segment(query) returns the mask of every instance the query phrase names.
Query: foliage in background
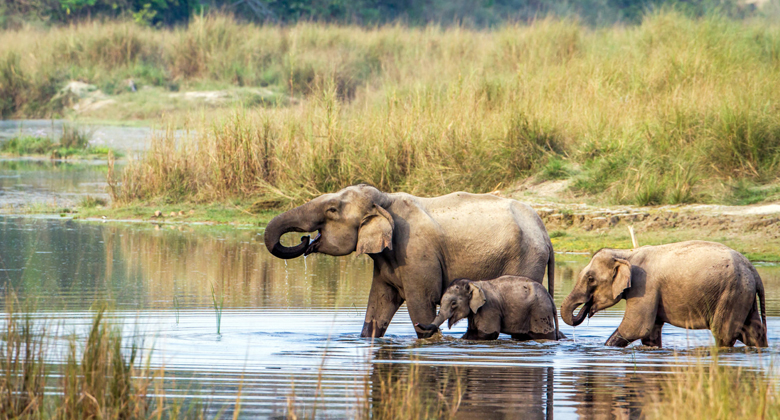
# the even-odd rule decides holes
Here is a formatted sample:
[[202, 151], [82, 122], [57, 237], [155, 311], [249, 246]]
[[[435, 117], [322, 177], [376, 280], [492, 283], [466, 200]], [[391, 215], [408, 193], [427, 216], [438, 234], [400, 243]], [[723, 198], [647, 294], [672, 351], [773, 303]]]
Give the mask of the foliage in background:
[[664, 9], [673, 9], [691, 16], [702, 16], [715, 13], [737, 18], [759, 14], [755, 6], [736, 0], [491, 0], [483, 1], [457, 0], [357, 0], [353, 1], [335, 0], [92, 0], [6, 0], [0, 6], [0, 27], [19, 27], [26, 22], [50, 24], [70, 23], [88, 18], [103, 18], [131, 17], [137, 23], [154, 26], [173, 25], [187, 22], [195, 15], [216, 11], [231, 13], [242, 19], [257, 22], [290, 23], [309, 21], [360, 24], [369, 25], [400, 21], [412, 25], [422, 25], [434, 22], [447, 25], [454, 24], [481, 27], [495, 26], [504, 22], [527, 21], [550, 16], [576, 18], [589, 24], [602, 25], [619, 22], [638, 23], [646, 13]]
[[[367, 182], [384, 190], [433, 195], [459, 190], [487, 193], [537, 173], [544, 179], [571, 178], [573, 192], [596, 196], [603, 202], [646, 204], [728, 201], [736, 189], [728, 188], [733, 180], [746, 179], [758, 185], [776, 181], [780, 162], [780, 92], [775, 88], [780, 72], [780, 27], [774, 24], [737, 22], [721, 18], [691, 19], [674, 12], [650, 16], [639, 26], [593, 30], [573, 22], [549, 19], [485, 32], [434, 26], [416, 30], [397, 26], [371, 29], [303, 24], [284, 29], [241, 25], [224, 18], [206, 18], [170, 35], [169, 71], [183, 78], [224, 80], [238, 67], [244, 83], [257, 83], [265, 77], [289, 83], [290, 92], [305, 98], [296, 105], [239, 110], [231, 118], [194, 120], [187, 142], [177, 141], [173, 131], [156, 136], [148, 153], [127, 166], [114, 197], [119, 204], [140, 200], [203, 202], [260, 196], [276, 204], [294, 203], [359, 182]], [[135, 32], [138, 39], [161, 37], [161, 32]]]

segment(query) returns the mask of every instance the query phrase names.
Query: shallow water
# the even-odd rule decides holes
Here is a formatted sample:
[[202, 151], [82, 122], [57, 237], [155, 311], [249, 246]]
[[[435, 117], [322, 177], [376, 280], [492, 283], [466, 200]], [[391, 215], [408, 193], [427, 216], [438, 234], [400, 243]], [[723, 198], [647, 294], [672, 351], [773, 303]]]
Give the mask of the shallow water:
[[[145, 224], [90, 223], [62, 220], [0, 217], [0, 295], [12, 288], [21, 296], [34, 299], [37, 315], [61, 327], [58, 343], [64, 351], [70, 333], [86, 334], [96, 302], [106, 302], [115, 309], [111, 314], [123, 324], [126, 337], [142, 340], [157, 366], [166, 366], [166, 394], [189, 401], [198, 398], [207, 402], [214, 413], [225, 406], [229, 414], [240, 388], [242, 416], [283, 416], [290, 400], [299, 412], [310, 415], [316, 403], [317, 417], [338, 418], [352, 414], [361, 395], [380, 401], [383, 381], [407, 375], [413, 363], [417, 363], [422, 389], [452, 399], [458, 385], [463, 392], [459, 418], [580, 418], [638, 417], [649, 393], [676, 367], [694, 362], [693, 350], [713, 343], [709, 331], [689, 331], [667, 326], [664, 330], [664, 349], [609, 349], [602, 345], [620, 321], [621, 307], [597, 315], [575, 330], [561, 322], [561, 330], [570, 338], [561, 342], [515, 342], [504, 338], [493, 342], [466, 342], [458, 338], [465, 330], [465, 321], [445, 332], [442, 338], [417, 341], [404, 306], [395, 317], [384, 338], [372, 341], [359, 337], [370, 284], [372, 262], [366, 257], [331, 257], [319, 255], [285, 261], [270, 257], [262, 243], [262, 228], [162, 227]], [[768, 291], [769, 332], [772, 349], [762, 354], [742, 346], [719, 356], [724, 363], [760, 368], [774, 360], [780, 333], [779, 266], [770, 264], [757, 264]], [[557, 256], [555, 300], [558, 306], [571, 289], [574, 277], [589, 257], [561, 253]], [[212, 300], [212, 285], [218, 299], [225, 297], [219, 335]]]
[[106, 192], [106, 181], [107, 167], [104, 162], [61, 162], [41, 160], [17, 159], [0, 159], [0, 212], [11, 213], [22, 210], [29, 211], [37, 206], [49, 212], [61, 208], [71, 208], [76, 205], [87, 196], [108, 200], [110, 196]]
[[115, 150], [128, 151], [137, 151], [142, 150], [147, 146], [149, 137], [155, 131], [149, 127], [134, 127], [111, 125], [73, 123], [61, 120], [0, 120], [0, 143], [15, 137], [22, 136], [48, 137], [58, 141], [62, 134], [64, 125], [75, 126], [89, 135], [91, 146], [105, 146]]

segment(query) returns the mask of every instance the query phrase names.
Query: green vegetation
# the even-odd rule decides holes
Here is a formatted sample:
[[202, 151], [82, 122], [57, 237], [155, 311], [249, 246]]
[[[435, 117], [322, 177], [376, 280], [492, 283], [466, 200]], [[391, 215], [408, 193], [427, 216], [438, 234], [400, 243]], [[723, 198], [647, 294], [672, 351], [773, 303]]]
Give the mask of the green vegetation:
[[213, 284], [211, 284], [211, 293], [213, 308], [215, 312], [216, 320], [216, 332], [218, 336], [221, 332], [221, 322], [223, 310], [224, 302], [224, 294], [220, 293], [219, 301], [217, 298], [217, 295]]
[[106, 157], [111, 151], [105, 147], [97, 147], [89, 145], [89, 133], [70, 126], [63, 126], [63, 131], [58, 143], [55, 143], [50, 137], [23, 136], [15, 137], [0, 145], [0, 154], [20, 156], [37, 155], [43, 155], [55, 159], [81, 158], [94, 157]]
[[751, 369], [731, 366], [720, 362], [719, 352], [718, 348], [712, 348], [709, 355], [702, 354], [697, 364], [678, 370], [664, 382], [662, 392], [643, 410], [647, 419], [732, 419], [736, 418], [767, 419], [780, 419], [780, 396], [777, 389], [776, 373], [772, 372], [767, 373]]
[[[602, 202], [644, 205], [731, 201], [735, 191], [727, 184], [742, 178], [758, 186], [776, 182], [780, 161], [780, 91], [773, 88], [780, 71], [780, 27], [771, 24], [738, 22], [717, 18], [695, 20], [673, 13], [651, 15], [638, 26], [592, 30], [570, 21], [542, 20], [527, 26], [506, 26], [488, 33], [463, 29], [383, 27], [370, 29], [302, 24], [286, 29], [244, 26], [221, 17], [200, 18], [185, 31], [172, 32], [171, 71], [197, 79], [224, 78], [225, 63], [242, 62], [242, 81], [254, 83], [270, 71], [289, 85], [289, 93], [304, 96], [296, 106], [235, 110], [231, 116], [190, 121], [187, 141], [176, 141], [173, 132], [154, 138], [150, 151], [111, 182], [119, 183], [113, 198], [120, 206], [139, 201], [157, 203], [208, 202], [259, 197], [282, 206], [363, 181], [384, 190], [433, 195], [458, 190], [484, 192], [506, 187], [536, 173], [543, 179], [571, 178], [571, 190]], [[77, 38], [89, 28], [71, 29]]]
[[340, 0], [320, 0], [315, 2], [298, 0], [34, 0], [10, 0], [0, 5], [0, 27], [16, 27], [27, 22], [40, 23], [73, 23], [85, 18], [128, 17], [140, 24], [158, 26], [186, 22], [193, 16], [216, 10], [231, 13], [244, 20], [260, 22], [291, 23], [299, 21], [317, 21], [370, 24], [400, 21], [410, 24], [421, 24], [436, 22], [488, 26], [508, 21], [526, 21], [550, 15], [561, 17], [576, 17], [593, 24], [609, 24], [619, 22], [637, 22], [649, 9], [672, 8], [693, 16], [716, 12], [735, 17], [743, 17], [761, 14], [755, 6], [734, 0], [619, 0], [615, 1], [597, 0], [509, 0], [477, 2], [457, 0], [453, 1], [427, 0], [419, 1], [397, 0], [360, 0], [347, 2]]

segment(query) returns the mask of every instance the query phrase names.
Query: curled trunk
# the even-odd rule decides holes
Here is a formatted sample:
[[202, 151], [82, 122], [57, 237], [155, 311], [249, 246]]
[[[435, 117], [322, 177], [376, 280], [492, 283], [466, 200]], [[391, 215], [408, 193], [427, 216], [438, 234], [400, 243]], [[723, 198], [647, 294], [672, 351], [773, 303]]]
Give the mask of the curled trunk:
[[[576, 326], [581, 324], [589, 313], [593, 303], [592, 297], [587, 298], [583, 295], [578, 295], [570, 294], [564, 301], [561, 307], [561, 316], [565, 323], [572, 326]], [[573, 313], [579, 306], [584, 304], [584, 305], [577, 315]]]
[[270, 221], [265, 230], [264, 241], [269, 252], [276, 257], [284, 259], [296, 258], [306, 253], [311, 241], [308, 235], [301, 237], [301, 243], [296, 246], [288, 247], [281, 245], [280, 240], [282, 235], [289, 232], [310, 232], [316, 229], [314, 206], [310, 203], [303, 205], [277, 216]]

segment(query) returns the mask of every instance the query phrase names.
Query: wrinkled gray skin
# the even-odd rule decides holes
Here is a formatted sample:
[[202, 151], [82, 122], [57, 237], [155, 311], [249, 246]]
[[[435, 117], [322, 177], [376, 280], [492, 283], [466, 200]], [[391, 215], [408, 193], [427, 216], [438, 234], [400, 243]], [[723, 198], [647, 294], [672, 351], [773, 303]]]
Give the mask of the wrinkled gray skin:
[[[612, 306], [622, 299], [626, 299], [625, 315], [619, 327], [605, 343], [609, 346], [624, 347], [639, 338], [643, 345], [661, 347], [661, 329], [665, 323], [687, 329], [710, 329], [718, 346], [731, 348], [738, 339], [748, 346], [767, 347], [767, 340], [763, 283], [754, 267], [743, 255], [721, 244], [701, 241], [689, 241], [657, 246], [646, 246], [633, 250], [604, 249], [596, 253], [590, 262], [582, 271], [570, 295], [565, 299], [561, 308], [561, 316], [566, 323], [573, 326], [579, 325], [585, 317]], [[581, 305], [585, 305], [575, 317], [574, 311]]]
[[435, 332], [444, 321], [448, 321], [448, 329], [464, 318], [468, 318], [468, 328], [462, 339], [479, 340], [496, 340], [501, 332], [519, 340], [546, 339], [555, 340], [565, 337], [559, 332], [556, 309], [552, 298], [542, 285], [526, 277], [510, 276], [503, 276], [494, 280], [474, 281], [466, 279], [457, 279], [447, 288], [442, 298], [439, 313], [431, 324], [417, 326], [422, 329]]
[[[442, 197], [422, 198], [403, 193], [387, 194], [367, 185], [358, 185], [330, 194], [323, 195], [274, 218], [265, 229], [265, 244], [271, 253], [280, 258], [293, 258], [314, 252], [337, 256], [353, 253], [366, 254], [374, 260], [374, 271], [362, 336], [367, 337], [381, 337], [399, 306], [406, 300], [412, 323], [428, 324], [435, 318], [437, 305], [445, 288], [456, 278], [490, 279], [509, 274], [525, 276], [541, 283], [548, 267], [548, 287], [553, 291], [554, 265], [553, 247], [542, 221], [533, 209], [517, 201], [485, 194], [453, 193]], [[304, 235], [299, 246], [283, 247], [278, 241], [285, 232], [320, 232], [315, 241]], [[417, 337], [428, 337], [434, 333], [416, 327]]]

